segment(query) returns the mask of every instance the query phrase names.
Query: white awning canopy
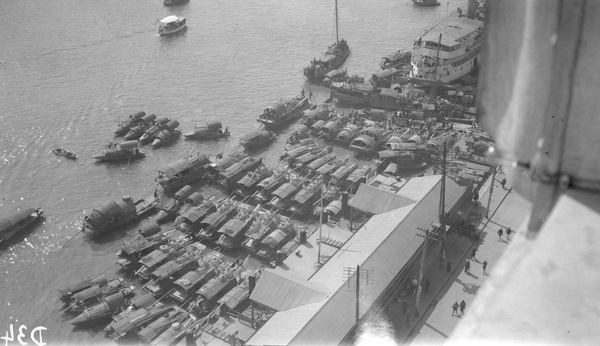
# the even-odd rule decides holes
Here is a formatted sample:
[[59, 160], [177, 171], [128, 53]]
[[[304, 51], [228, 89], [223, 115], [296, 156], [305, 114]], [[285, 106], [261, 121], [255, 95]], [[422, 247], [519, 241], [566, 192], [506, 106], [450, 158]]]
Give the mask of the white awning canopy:
[[180, 19], [177, 16], [173, 15], [171, 16], [166, 17], [159, 21], [162, 22], [160, 23], [166, 24], [178, 21]]

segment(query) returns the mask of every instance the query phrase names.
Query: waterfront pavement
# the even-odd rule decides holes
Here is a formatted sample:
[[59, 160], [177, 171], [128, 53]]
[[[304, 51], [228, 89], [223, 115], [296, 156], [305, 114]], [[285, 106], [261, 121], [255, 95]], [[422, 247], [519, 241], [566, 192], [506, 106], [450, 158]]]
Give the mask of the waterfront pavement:
[[[399, 344], [443, 344], [461, 320], [461, 314], [452, 314], [452, 304], [464, 300], [466, 304], [465, 314], [466, 314], [478, 291], [485, 282], [489, 275], [493, 275], [495, 264], [509, 244], [505, 232], [500, 242], [497, 232], [500, 228], [505, 230], [509, 227], [516, 232], [527, 216], [531, 208], [529, 202], [511, 190], [508, 185], [503, 188], [499, 182], [505, 177], [501, 172], [495, 177], [493, 191], [489, 199], [489, 187], [492, 181], [491, 177], [485, 182], [480, 191], [479, 203], [472, 206], [467, 212], [482, 213], [478, 227], [481, 239], [475, 242], [464, 237], [459, 237], [448, 242], [446, 248], [446, 261], [452, 261], [452, 269], [448, 273], [446, 269], [446, 262], [441, 269], [439, 255], [429, 256], [423, 278], [429, 278], [430, 285], [427, 291], [423, 293], [419, 310], [423, 312], [415, 317], [415, 294], [406, 298], [407, 304], [402, 304], [402, 298], [395, 303], [388, 315], [395, 331], [395, 341]], [[471, 261], [470, 274], [464, 271], [466, 261], [470, 260], [472, 248], [477, 248], [476, 257]], [[483, 274], [482, 264], [484, 260], [488, 262], [487, 271], [488, 275]], [[486, 217], [488, 199], [490, 203], [489, 212]], [[403, 305], [407, 307], [407, 314], [404, 313]]]

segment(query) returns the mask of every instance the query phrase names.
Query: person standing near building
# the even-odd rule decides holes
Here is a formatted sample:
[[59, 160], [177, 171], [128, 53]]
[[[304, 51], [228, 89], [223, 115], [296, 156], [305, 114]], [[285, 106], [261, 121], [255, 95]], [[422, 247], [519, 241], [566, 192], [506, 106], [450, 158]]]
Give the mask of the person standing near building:
[[510, 237], [512, 233], [512, 231], [510, 227], [506, 230], [507, 240], [510, 241]]
[[478, 249], [476, 248], [474, 248], [471, 253], [471, 260], [475, 260], [476, 253]]
[[449, 274], [451, 272], [452, 264], [452, 262], [450, 261], [448, 261], [446, 266], [446, 270]]
[[502, 240], [503, 230], [504, 229], [500, 228], [497, 233], [499, 237], [498, 241], [501, 241]]
[[456, 315], [454, 314], [458, 315], [458, 310], [459, 306], [458, 302], [455, 302], [452, 306], [453, 311], [452, 312], [452, 316]]
[[464, 309], [466, 308], [466, 304], [464, 300], [462, 300], [460, 304], [460, 307], [461, 315], [465, 314], [464, 313]]
[[465, 267], [465, 273], [470, 274], [470, 261], [467, 261]]
[[483, 271], [483, 275], [487, 275], [486, 270], [488, 263], [485, 259], [483, 263], [482, 262]]

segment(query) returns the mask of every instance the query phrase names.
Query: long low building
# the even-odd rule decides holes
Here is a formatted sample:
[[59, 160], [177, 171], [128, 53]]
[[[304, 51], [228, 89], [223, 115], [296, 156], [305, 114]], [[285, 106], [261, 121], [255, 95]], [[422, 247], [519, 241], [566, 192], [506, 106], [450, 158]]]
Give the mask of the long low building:
[[[251, 296], [253, 303], [270, 308], [276, 313], [247, 341], [245, 345], [339, 345], [354, 328], [356, 323], [356, 305], [355, 276], [345, 277], [344, 273], [360, 265], [362, 278], [360, 282], [360, 299], [358, 317], [362, 318], [376, 305], [378, 300], [421, 248], [424, 241], [419, 228], [431, 228], [431, 224], [437, 222], [441, 187], [441, 174], [409, 179], [392, 187], [384, 186], [386, 181], [374, 179], [375, 185], [362, 185], [351, 203], [357, 206], [377, 205], [368, 211], [376, 214], [357, 231], [321, 266], [316, 266], [307, 256], [304, 261], [318, 269], [307, 277], [295, 276], [293, 270], [283, 264], [280, 268], [265, 270]], [[468, 188], [460, 186], [450, 179], [446, 179], [445, 198], [445, 211], [456, 210], [457, 205], [470, 202], [470, 192]], [[380, 203], [385, 198], [388, 204]]]

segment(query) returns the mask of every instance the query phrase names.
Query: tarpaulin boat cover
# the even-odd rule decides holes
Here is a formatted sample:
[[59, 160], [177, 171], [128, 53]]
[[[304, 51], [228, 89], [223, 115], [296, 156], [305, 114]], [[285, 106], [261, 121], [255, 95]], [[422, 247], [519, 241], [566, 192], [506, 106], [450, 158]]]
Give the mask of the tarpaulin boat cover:
[[320, 131], [323, 127], [325, 125], [325, 121], [323, 120], [319, 120], [315, 122], [311, 127], [314, 131]]
[[186, 198], [192, 194], [192, 187], [188, 185], [186, 185], [183, 187], [174, 194], [173, 198], [180, 201], [185, 200]]
[[73, 296], [73, 300], [76, 302], [81, 302], [88, 299], [99, 296], [100, 295], [102, 291], [100, 287], [100, 286], [95, 285], [95, 286], [90, 287], [78, 293]]
[[285, 114], [286, 110], [285, 103], [284, 105], [283, 101], [279, 101], [273, 103], [264, 110], [270, 110], [274, 111], [277, 116], [281, 116], [281, 115]]
[[[161, 232], [161, 227], [154, 221], [150, 221], [142, 226], [138, 231], [139, 234], [146, 237], [156, 234]], [[124, 243], [126, 242], [125, 240]]]
[[243, 228], [246, 221], [245, 221], [238, 219], [232, 219], [228, 221], [227, 222], [227, 223], [220, 228], [218, 232], [226, 234], [232, 237], [235, 237], [242, 229]]
[[272, 195], [281, 198], [279, 199], [284, 199], [291, 195], [293, 193], [297, 191], [301, 186], [299, 182], [294, 183], [296, 184], [289, 182], [291, 183], [285, 183], [272, 193]]
[[136, 295], [136, 296], [130, 299], [131, 304], [136, 308], [143, 308], [151, 305], [152, 304], [156, 302], [156, 299], [151, 292], [146, 294], [140, 295]]
[[162, 261], [167, 258], [167, 254], [159, 249], [157, 249], [142, 258], [139, 262], [139, 263], [148, 268], [152, 268]]
[[138, 141], [132, 140], [134, 141], [128, 141], [121, 143], [117, 144], [117, 149], [122, 150], [126, 150], [133, 149], [138, 147]]
[[195, 191], [197, 192], [194, 192], [186, 198], [185, 203], [186, 204], [193, 205], [197, 205], [203, 201], [204, 199], [203, 195], [199, 192]]
[[94, 209], [88, 216], [88, 221], [93, 228], [101, 228], [106, 225], [112, 223], [114, 217], [119, 217], [123, 219], [128, 219], [134, 217], [136, 212], [136, 208], [131, 198], [124, 198], [120, 201], [109, 201]]
[[280, 229], [277, 229], [271, 233], [264, 239], [262, 243], [267, 245], [272, 248], [276, 248], [286, 237], [288, 235], [284, 231]]
[[234, 275], [231, 273], [226, 273], [210, 280], [199, 289], [196, 293], [200, 295], [209, 300], [213, 298], [230, 282], [234, 279]]
[[219, 121], [213, 121], [215, 122], [211, 122], [207, 123], [207, 128], [211, 130], [217, 130], [222, 128], [222, 123]]
[[214, 227], [228, 214], [230, 210], [229, 209], [225, 210], [217, 211], [209, 215], [201, 222], [202, 224], [207, 226], [208, 227]]
[[203, 206], [200, 207], [191, 209], [185, 212], [182, 216], [183, 219], [187, 219], [189, 223], [194, 224], [205, 217], [208, 213], [208, 209]]
[[155, 114], [149, 114], [142, 117], [142, 121], [149, 123], [153, 121], [157, 118]]
[[215, 269], [207, 263], [203, 262], [201, 266], [195, 270], [189, 272], [177, 280], [173, 283], [178, 286], [187, 292], [190, 289], [197, 284], [202, 280], [214, 274]]
[[234, 309], [243, 301], [249, 296], [249, 288], [247, 285], [243, 286], [238, 285], [224, 295], [218, 302], [220, 304], [226, 304], [230, 309]]
[[170, 120], [166, 125], [165, 123], [165, 127], [171, 130], [172, 130], [176, 129], [179, 125], [179, 122], [176, 120]]

